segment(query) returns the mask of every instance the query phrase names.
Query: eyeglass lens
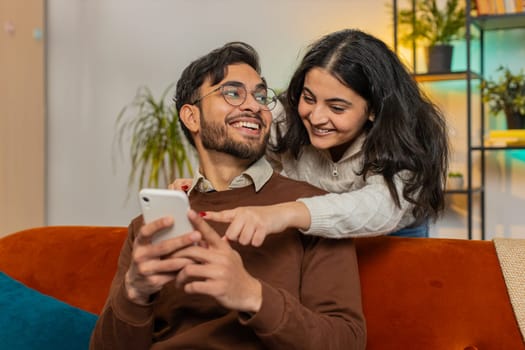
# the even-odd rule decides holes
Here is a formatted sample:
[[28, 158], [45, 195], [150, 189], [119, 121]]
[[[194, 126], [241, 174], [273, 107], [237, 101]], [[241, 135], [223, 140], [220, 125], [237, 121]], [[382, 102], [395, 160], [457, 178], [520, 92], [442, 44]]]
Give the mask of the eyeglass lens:
[[[232, 85], [226, 84], [221, 87], [221, 93], [226, 102], [233, 106], [238, 106], [244, 103], [247, 97], [247, 92], [246, 88], [242, 85]], [[263, 109], [268, 110], [272, 110], [275, 106], [277, 102], [277, 98], [275, 93], [272, 89], [261, 87], [252, 92], [252, 95], [257, 102], [261, 105]]]

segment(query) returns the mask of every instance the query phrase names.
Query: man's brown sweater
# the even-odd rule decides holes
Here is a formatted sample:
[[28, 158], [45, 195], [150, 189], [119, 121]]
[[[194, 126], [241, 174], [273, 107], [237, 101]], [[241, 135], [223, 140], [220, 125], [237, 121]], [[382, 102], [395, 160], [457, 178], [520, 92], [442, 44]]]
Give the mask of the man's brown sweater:
[[[359, 278], [354, 244], [351, 239], [333, 240], [303, 235], [296, 229], [268, 236], [259, 248], [232, 243], [232, 247], [240, 253], [246, 270], [262, 283], [263, 299], [260, 311], [252, 316], [223, 308], [212, 297], [186, 294], [171, 283], [165, 286], [149, 306], [136, 305], [126, 298], [123, 280], [129, 265], [133, 240], [143, 222], [139, 216], [130, 225], [128, 238], [122, 249], [117, 273], [114, 279], [106, 305], [103, 310], [92, 337], [91, 349], [314, 349], [364, 349], [366, 340], [365, 323], [362, 311]], [[274, 174], [259, 192], [255, 192], [253, 186], [218, 192], [199, 193], [193, 190], [190, 196], [191, 207], [197, 211], [217, 211], [243, 206], [269, 205], [321, 194], [322, 191], [304, 182], [299, 182]], [[211, 223], [220, 235], [224, 234], [226, 225]]]

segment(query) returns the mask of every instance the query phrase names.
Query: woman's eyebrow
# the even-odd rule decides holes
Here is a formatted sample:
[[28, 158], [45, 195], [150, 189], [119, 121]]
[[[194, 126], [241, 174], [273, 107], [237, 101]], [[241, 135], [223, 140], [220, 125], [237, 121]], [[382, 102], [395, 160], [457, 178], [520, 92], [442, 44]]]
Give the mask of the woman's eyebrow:
[[[326, 99], [325, 101], [331, 103], [342, 103], [347, 105], [351, 105], [353, 104], [349, 101], [345, 99], [337, 97], [333, 97], [333, 98]], [[313, 96], [316, 97], [316, 96], [308, 87], [304, 86], [303, 87], [303, 91], [304, 91]]]
[[328, 99], [324, 100], [327, 102], [343, 103], [344, 104], [351, 105], [353, 104], [349, 101], [342, 98], [335, 97], [333, 98]]

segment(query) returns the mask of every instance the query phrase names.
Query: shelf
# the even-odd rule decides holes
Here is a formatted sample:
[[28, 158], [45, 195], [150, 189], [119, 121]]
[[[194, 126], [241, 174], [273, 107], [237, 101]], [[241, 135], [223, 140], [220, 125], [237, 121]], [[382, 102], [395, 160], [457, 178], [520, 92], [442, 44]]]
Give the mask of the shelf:
[[495, 15], [486, 15], [474, 17], [471, 18], [472, 22], [481, 29], [486, 30], [515, 29], [516, 28], [525, 28], [525, 12], [520, 12], [522, 13], [518, 13]]
[[454, 194], [463, 194], [465, 195], [469, 193], [469, 192], [474, 193], [481, 193], [482, 189], [479, 187], [475, 188], [471, 188], [469, 191], [467, 188], [461, 189], [447, 189], [445, 190], [445, 194], [449, 195]]
[[524, 150], [525, 148], [525, 146], [476, 146], [471, 148], [473, 149], [471, 150], [483, 150], [487, 151], [498, 150]]
[[[455, 81], [461, 81], [465, 82], [466, 115], [467, 171], [472, 172], [478, 166], [481, 175], [479, 181], [467, 183], [457, 189], [445, 189], [445, 196], [466, 196], [466, 212], [468, 239], [472, 239], [474, 230], [474, 215], [475, 207], [473, 197], [474, 193], [479, 203], [479, 224], [481, 239], [485, 240], [485, 195], [485, 186], [486, 166], [485, 159], [488, 155], [485, 151], [525, 150], [525, 145], [520, 142], [509, 143], [510, 138], [500, 137], [499, 143], [484, 143], [485, 137], [484, 127], [479, 128], [480, 132], [477, 136], [477, 147], [473, 143], [474, 136], [473, 127], [484, 126], [486, 120], [484, 109], [485, 107], [480, 97], [480, 109], [476, 114], [476, 120], [480, 120], [478, 125], [474, 123], [473, 108], [473, 94], [480, 94], [479, 88], [473, 88], [472, 80], [483, 81], [483, 75], [470, 70], [478, 65], [473, 65], [471, 48], [473, 37], [470, 30], [474, 30], [475, 36], [479, 40], [479, 70], [483, 71], [485, 67], [484, 55], [489, 55], [484, 51], [485, 31], [525, 29], [525, 12], [500, 14], [493, 14], [474, 17], [470, 16], [471, 5], [466, 7], [467, 15], [465, 29], [469, 35], [465, 38], [466, 54], [466, 71], [416, 74], [416, 44], [413, 45], [413, 77], [416, 82], [425, 83]], [[481, 161], [476, 164], [473, 160], [473, 152], [480, 152]], [[397, 30], [394, 31], [394, 39], [397, 53]], [[394, 16], [394, 27], [397, 29], [397, 16]], [[394, 0], [394, 8], [397, 13], [397, 1]], [[413, 0], [411, 9], [414, 10], [416, 5]], [[523, 43], [516, 43], [521, 48]], [[506, 144], [500, 143], [505, 139]]]
[[[417, 82], [432, 82], [443, 81], [464, 80], [468, 80], [468, 71], [457, 71], [459, 72], [435, 73], [413, 74], [413, 76]], [[480, 75], [474, 72], [470, 72], [471, 79], [481, 79]]]

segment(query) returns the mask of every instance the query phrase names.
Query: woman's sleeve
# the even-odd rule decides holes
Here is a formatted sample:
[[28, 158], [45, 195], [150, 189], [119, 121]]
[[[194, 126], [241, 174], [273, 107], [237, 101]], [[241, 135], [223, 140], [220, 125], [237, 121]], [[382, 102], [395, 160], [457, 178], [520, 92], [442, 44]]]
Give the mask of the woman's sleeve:
[[394, 179], [401, 206], [399, 208], [391, 197], [388, 188], [381, 175], [375, 175], [367, 178], [367, 183], [362, 189], [341, 193], [332, 193], [320, 196], [298, 199], [307, 206], [311, 216], [311, 224], [309, 229], [302, 233], [307, 234], [313, 234], [331, 238], [335, 238], [373, 236], [387, 234], [400, 228], [399, 224], [406, 225], [411, 224], [413, 220], [411, 213], [413, 205], [404, 199], [402, 193], [404, 184], [399, 174]]

